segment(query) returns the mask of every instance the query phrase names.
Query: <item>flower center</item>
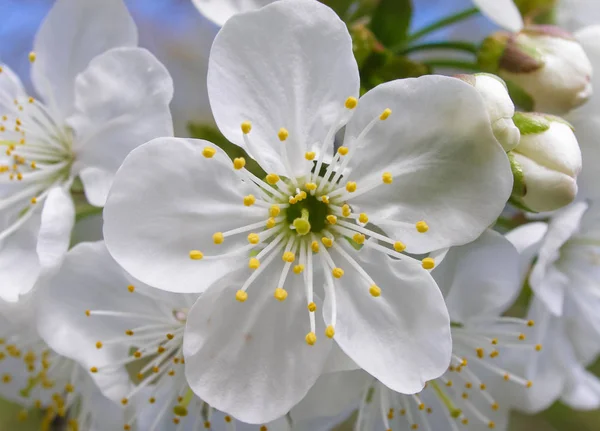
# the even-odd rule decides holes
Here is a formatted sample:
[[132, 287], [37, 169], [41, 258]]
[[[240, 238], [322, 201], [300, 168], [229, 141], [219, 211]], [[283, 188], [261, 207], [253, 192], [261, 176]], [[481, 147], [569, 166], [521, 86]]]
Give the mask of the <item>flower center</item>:
[[287, 223], [291, 226], [294, 226], [297, 234], [302, 236], [306, 235], [310, 232], [319, 233], [327, 227], [327, 216], [332, 215], [328, 205], [313, 195], [307, 193], [305, 198], [298, 201], [288, 207], [285, 214]]

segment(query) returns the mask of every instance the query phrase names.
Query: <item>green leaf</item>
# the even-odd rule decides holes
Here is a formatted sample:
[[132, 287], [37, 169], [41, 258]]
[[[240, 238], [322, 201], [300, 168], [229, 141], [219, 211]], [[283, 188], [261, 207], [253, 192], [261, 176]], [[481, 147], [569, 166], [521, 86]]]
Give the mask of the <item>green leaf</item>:
[[232, 160], [240, 157], [244, 157], [246, 161], [246, 169], [259, 178], [265, 178], [267, 174], [254, 159], [249, 156], [245, 150], [227, 140], [216, 127], [210, 125], [195, 123], [188, 123], [188, 130], [193, 138], [206, 140], [214, 144], [223, 150]]
[[380, 42], [389, 48], [396, 47], [407, 40], [412, 16], [412, 4], [411, 0], [380, 0], [378, 7], [376, 8], [371, 20], [371, 29]]

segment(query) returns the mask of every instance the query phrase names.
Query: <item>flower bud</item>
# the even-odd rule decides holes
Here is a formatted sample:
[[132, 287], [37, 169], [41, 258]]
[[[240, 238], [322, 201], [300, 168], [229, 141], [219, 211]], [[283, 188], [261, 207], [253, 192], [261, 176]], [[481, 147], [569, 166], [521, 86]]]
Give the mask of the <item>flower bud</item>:
[[480, 64], [483, 69], [497, 74], [506, 81], [515, 101], [525, 109], [547, 112], [560, 115], [566, 113], [587, 101], [592, 93], [591, 79], [592, 73], [592, 66], [582, 47], [571, 34], [557, 27], [551, 26], [530, 26], [515, 34], [510, 34], [503, 32], [497, 33], [487, 38], [482, 45], [479, 55]]
[[567, 122], [557, 117], [543, 114], [529, 113], [517, 113], [514, 118], [514, 122], [521, 132], [521, 139], [518, 147], [509, 154], [515, 178], [512, 201], [528, 211], [539, 212], [556, 210], [572, 202], [577, 194], [577, 177], [581, 170], [582, 163], [580, 149], [572, 128]]
[[506, 152], [513, 149], [518, 145], [520, 137], [520, 133], [518, 129], [515, 125], [512, 118], [515, 113], [514, 105], [509, 95], [504, 81], [495, 75], [482, 73], [471, 75], [458, 75], [455, 77], [473, 86], [479, 92], [482, 97], [491, 122], [493, 132], [496, 138], [500, 143]]

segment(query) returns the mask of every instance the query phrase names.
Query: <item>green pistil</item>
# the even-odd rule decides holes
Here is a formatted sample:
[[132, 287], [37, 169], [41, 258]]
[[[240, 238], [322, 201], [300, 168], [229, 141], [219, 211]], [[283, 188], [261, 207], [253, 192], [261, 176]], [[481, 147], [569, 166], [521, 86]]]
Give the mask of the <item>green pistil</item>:
[[462, 410], [456, 407], [452, 401], [439, 386], [436, 381], [431, 381], [427, 383], [432, 387], [432, 388], [440, 399], [444, 405], [448, 410], [452, 418], [456, 418], [460, 417], [462, 413]]
[[301, 217], [294, 220], [293, 225], [295, 228], [298, 235], [307, 235], [311, 230], [311, 225], [309, 221], [309, 212], [307, 208], [302, 208], [301, 213]]
[[183, 417], [187, 416], [188, 412], [187, 408], [192, 399], [194, 395], [193, 391], [190, 389], [188, 389], [185, 395], [180, 403], [173, 408], [173, 410], [174, 414], [178, 416]]

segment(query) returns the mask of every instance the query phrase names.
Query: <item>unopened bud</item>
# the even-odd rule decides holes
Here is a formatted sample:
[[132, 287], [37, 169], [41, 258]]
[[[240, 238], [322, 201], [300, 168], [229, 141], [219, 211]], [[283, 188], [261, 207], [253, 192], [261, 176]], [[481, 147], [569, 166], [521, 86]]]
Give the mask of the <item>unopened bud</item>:
[[592, 66], [582, 47], [571, 34], [557, 27], [551, 26], [528, 26], [518, 33], [512, 34], [501, 32], [488, 37], [482, 46], [479, 56], [480, 65], [484, 70], [496, 73], [506, 81], [512, 93], [518, 93], [519, 97], [512, 98], [525, 109], [547, 112], [560, 115], [564, 114], [586, 102], [592, 94], [591, 78], [592, 74]]
[[577, 140], [570, 125], [566, 121], [550, 115], [531, 113], [516, 113], [514, 120], [521, 133], [521, 139], [518, 147], [509, 154], [515, 180], [512, 197], [512, 201], [527, 210], [535, 212], [552, 211], [567, 205], [573, 201], [577, 193], [577, 177], [581, 170], [582, 164], [581, 154]]
[[506, 151], [510, 151], [518, 145], [520, 137], [520, 133], [513, 121], [513, 117], [515, 113], [514, 105], [510, 97], [506, 86], [503, 80], [494, 75], [483, 73], [471, 75], [457, 75], [456, 77], [475, 87], [483, 98], [484, 104], [488, 113], [495, 137]]

